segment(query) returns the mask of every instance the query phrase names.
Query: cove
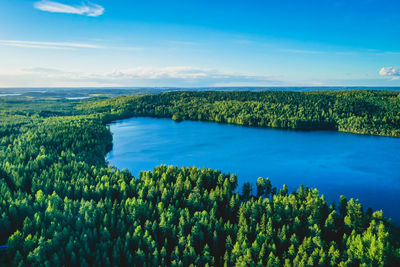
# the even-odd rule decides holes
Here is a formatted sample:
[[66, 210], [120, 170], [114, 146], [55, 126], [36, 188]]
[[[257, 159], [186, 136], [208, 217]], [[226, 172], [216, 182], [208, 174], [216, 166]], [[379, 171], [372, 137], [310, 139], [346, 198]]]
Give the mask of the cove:
[[225, 173], [234, 173], [238, 175], [239, 187], [245, 182], [252, 182], [254, 192], [257, 177], [269, 177], [273, 185], [279, 189], [285, 183], [291, 191], [302, 185], [317, 189], [330, 202], [338, 203], [340, 195], [361, 200], [365, 211], [369, 206], [375, 210], [383, 210], [385, 216], [390, 217], [400, 225], [400, 214], [398, 206], [400, 202], [400, 138], [394, 138], [360, 135], [330, 131], [296, 131], [246, 127], [209, 122], [185, 121], [178, 123], [168, 119], [138, 117], [115, 122], [109, 125], [113, 136], [113, 149], [106, 157], [110, 164], [120, 169], [128, 168], [136, 178], [141, 170], [151, 170], [160, 164], [218, 169]]

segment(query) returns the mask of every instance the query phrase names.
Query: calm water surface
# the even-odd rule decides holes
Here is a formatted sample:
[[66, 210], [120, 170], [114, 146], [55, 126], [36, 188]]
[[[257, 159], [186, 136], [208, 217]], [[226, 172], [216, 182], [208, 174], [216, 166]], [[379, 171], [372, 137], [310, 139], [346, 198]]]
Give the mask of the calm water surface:
[[315, 131], [309, 132], [253, 128], [207, 122], [186, 121], [177, 123], [169, 119], [143, 118], [133, 118], [114, 123], [110, 125], [113, 136], [114, 149], [106, 156], [109, 163], [121, 169], [126, 167], [137, 177], [140, 170], [151, 170], [156, 166], [161, 164], [185, 166], [205, 167], [238, 174], [239, 184], [249, 181], [255, 184], [258, 177], [269, 177], [274, 185], [280, 189], [284, 183], [292, 190], [303, 184], [318, 189], [330, 201], [338, 202], [340, 195], [359, 199], [365, 209], [370, 206], [375, 210], [383, 209], [385, 215], [391, 217], [400, 225], [400, 211], [398, 207], [400, 203], [400, 138], [377, 137], [326, 131]]

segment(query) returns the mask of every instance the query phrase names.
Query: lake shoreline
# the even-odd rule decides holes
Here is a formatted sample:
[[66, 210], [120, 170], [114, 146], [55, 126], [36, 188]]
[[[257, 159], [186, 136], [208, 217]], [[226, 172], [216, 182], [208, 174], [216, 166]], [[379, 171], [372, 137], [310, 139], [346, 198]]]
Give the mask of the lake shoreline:
[[[369, 205], [374, 201], [368, 200], [368, 194], [381, 204], [396, 202], [396, 192], [400, 192], [398, 183], [393, 189], [391, 185], [383, 186], [379, 179], [387, 179], [391, 174], [379, 174], [379, 165], [392, 170], [393, 175], [400, 177], [400, 173], [395, 164], [400, 162], [395, 155], [388, 156], [387, 147], [400, 143], [397, 138], [386, 138], [382, 136], [355, 135], [351, 133], [331, 131], [288, 131], [274, 128], [244, 127], [240, 125], [208, 122], [188, 121], [177, 123], [167, 118], [134, 117], [126, 120], [118, 120], [108, 125], [113, 135], [113, 149], [106, 157], [110, 164], [116, 166], [120, 169], [127, 168], [136, 176], [140, 171], [151, 170], [156, 166], [163, 164], [178, 166], [194, 166], [218, 169], [224, 172], [237, 173], [240, 180], [245, 181], [251, 177], [252, 183], [259, 176], [271, 178], [275, 186], [280, 187], [284, 184], [288, 184], [290, 188], [295, 189], [301, 184], [314, 188], [318, 188], [329, 200], [337, 201], [340, 194], [351, 197], [359, 198], [361, 202], [378, 209], [379, 205]], [[231, 142], [219, 147], [217, 146], [229, 139], [240, 137], [254, 139], [261, 143], [263, 134], [272, 134], [273, 138], [289, 138], [288, 148], [293, 147], [300, 147], [292, 155], [282, 152], [279, 145], [273, 145], [277, 141], [267, 144], [261, 144], [262, 148], [271, 149], [277, 153], [269, 160], [257, 161], [257, 157], [237, 160], [240, 155], [231, 149], [239, 143]], [[363, 148], [370, 146], [375, 143], [379, 144], [381, 152], [375, 157], [366, 158], [367, 162], [356, 159], [369, 153]], [[209, 156], [209, 149], [213, 151], [214, 147], [218, 147], [214, 153], [226, 153], [225, 158], [237, 163], [232, 165], [219, 157], [212, 158], [206, 163], [203, 158]], [[199, 136], [206, 136], [207, 132], [210, 136], [221, 135], [219, 139], [209, 144], [205, 137], [197, 143], [193, 141]], [[238, 170], [236, 166], [240, 166], [240, 162], [251, 162], [249, 173]], [[135, 144], [140, 148], [129, 152], [129, 139], [138, 138]], [[269, 171], [262, 168], [266, 161], [278, 165]], [[190, 140], [189, 149], [179, 143], [183, 136]], [[132, 168], [128, 159], [132, 154], [138, 154], [134, 157], [137, 161]], [[221, 127], [229, 132], [239, 132], [233, 136], [215, 130]], [[312, 147], [303, 146], [294, 144], [302, 141], [297, 140], [296, 135], [302, 136], [301, 140]], [[124, 152], [120, 157], [115, 153], [122, 147], [119, 143], [122, 139]], [[396, 222], [400, 222], [400, 217], [396, 213], [388, 212]], [[320, 147], [315, 141], [330, 143], [326, 149]], [[345, 186], [349, 182], [348, 177], [358, 177], [360, 182], [354, 181]], [[377, 189], [365, 187], [368, 183], [377, 183]], [[128, 122], [144, 122], [142, 129], [140, 124], [127, 126]], [[120, 138], [114, 129], [122, 129], [124, 136]], [[167, 145], [170, 141], [174, 153], [168, 153]], [[168, 133], [172, 140], [167, 140], [159, 133]], [[392, 160], [390, 165], [385, 166], [383, 158], [386, 154], [387, 161]], [[300, 171], [300, 176], [286, 170], [291, 169]], [[339, 177], [346, 176], [342, 185], [335, 176]], [[316, 159], [312, 155], [304, 156], [307, 151], [313, 151]], [[332, 140], [341, 140], [342, 145], [336, 145]], [[340, 191], [332, 196], [332, 187]], [[386, 197], [386, 201], [379, 197], [378, 191]], [[338, 157], [334, 156], [329, 150], [337, 151]], [[361, 198], [353, 193], [360, 190]], [[323, 179], [328, 180], [323, 184], [319, 184]], [[135, 130], [139, 132], [139, 136], [135, 135]], [[279, 158], [282, 162], [276, 161], [275, 157]], [[242, 146], [252, 147], [247, 143]], [[142, 158], [151, 157], [147, 161]], [[183, 127], [182, 133], [178, 129]], [[284, 160], [289, 163], [283, 165]], [[311, 181], [309, 176], [315, 177]], [[181, 153], [183, 156], [174, 156]], [[129, 133], [134, 133], [132, 138]], [[353, 142], [357, 144], [355, 149]], [[118, 157], [121, 161], [118, 165]], [[301, 179], [301, 183], [295, 181]], [[349, 152], [344, 153], [341, 149]]]

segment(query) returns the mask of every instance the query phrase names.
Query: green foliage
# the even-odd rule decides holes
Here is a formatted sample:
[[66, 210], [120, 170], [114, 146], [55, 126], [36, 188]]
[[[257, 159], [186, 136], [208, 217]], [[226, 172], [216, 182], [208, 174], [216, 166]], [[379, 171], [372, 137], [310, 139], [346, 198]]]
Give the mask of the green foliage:
[[[316, 189], [301, 187], [291, 194], [285, 186], [280, 190], [273, 189], [269, 179], [259, 178], [256, 185], [246, 184], [239, 194], [237, 176], [209, 169], [167, 167], [162, 165], [135, 178], [126, 170], [121, 171], [107, 165], [103, 157], [111, 149], [112, 137], [104, 122], [133, 115], [168, 116], [179, 114], [184, 119], [206, 119], [234, 123], [246, 113], [250, 114], [246, 121], [258, 122], [254, 118], [264, 119], [274, 112], [283, 116], [277, 108], [270, 110], [265, 106], [298, 99], [323, 108], [331, 99], [340, 98], [333, 93], [310, 94], [284, 93], [269, 94], [235, 93], [175, 93], [152, 96], [121, 97], [88, 104], [75, 111], [73, 104], [61, 102], [9, 103], [0, 108], [2, 128], [0, 139], [0, 244], [8, 247], [0, 247], [0, 266], [165, 266], [247, 266], [350, 265], [400, 265], [400, 250], [398, 229], [380, 212], [365, 211], [358, 201], [341, 198], [338, 211], [326, 202]], [[391, 93], [365, 93], [366, 99], [380, 98], [379, 105], [389, 107]], [[326, 97], [328, 102], [316, 104], [312, 102]], [[381, 133], [389, 133], [379, 128], [370, 128]], [[396, 116], [394, 111], [385, 117]], [[20, 111], [10, 107], [16, 104]], [[256, 104], [263, 108], [257, 109]]]
[[178, 121], [185, 120], [199, 120], [229, 123], [247, 126], [266, 127], [306, 130], [326, 129], [363, 134], [393, 136], [400, 137], [400, 104], [398, 92], [366, 91], [349, 91], [337, 92], [333, 91], [293, 92], [278, 91], [272, 92], [220, 92], [211, 91], [207, 92], [175, 92], [152, 95], [120, 97], [85, 104], [79, 108], [90, 112], [102, 113], [104, 121], [109, 122], [117, 118], [136, 116], [168, 117]]

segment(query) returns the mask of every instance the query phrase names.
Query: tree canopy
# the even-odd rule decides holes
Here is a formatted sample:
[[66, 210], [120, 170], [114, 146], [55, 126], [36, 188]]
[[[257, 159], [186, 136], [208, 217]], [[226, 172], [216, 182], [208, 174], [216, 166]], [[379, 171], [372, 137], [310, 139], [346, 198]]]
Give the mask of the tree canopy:
[[208, 91], [204, 92], [173, 92], [153, 95], [118, 97], [90, 103], [81, 106], [81, 110], [104, 114], [103, 119], [108, 122], [116, 118], [136, 116], [169, 117], [177, 121], [186, 120], [198, 120], [211, 121], [258, 127], [268, 127], [301, 130], [335, 130], [360, 134], [379, 135], [400, 137], [400, 92], [384, 91], [320, 91], [306, 92], [272, 91], [255, 92], [245, 91], [222, 92]]
[[[284, 93], [271, 96], [267, 93], [207, 93], [175, 93], [152, 96], [123, 97], [91, 102], [36, 101], [14, 102], [0, 101], [0, 207], [0, 265], [9, 266], [201, 266], [343, 266], [354, 265], [375, 266], [379, 265], [400, 266], [400, 245], [399, 230], [390, 219], [385, 218], [382, 212], [364, 208], [357, 200], [341, 197], [336, 208], [333, 203], [328, 203], [318, 190], [302, 186], [293, 192], [289, 192], [286, 186], [276, 190], [268, 178], [254, 178], [255, 184], [244, 184], [242, 189], [238, 190], [238, 176], [216, 170], [191, 167], [158, 166], [152, 171], [142, 172], [134, 178], [128, 170], [119, 170], [108, 165], [103, 156], [112, 148], [112, 136], [105, 123], [130, 116], [172, 116], [179, 113], [176, 119], [203, 119], [228, 122], [229, 118], [236, 120], [246, 113], [252, 118], [267, 118], [267, 114], [280, 113], [280, 109], [265, 109], [263, 105], [282, 104], [299, 98], [311, 106], [302, 113], [317, 114], [321, 111], [306, 113], [318, 105], [322, 110], [342, 97], [353, 104], [351, 94], [338, 97], [335, 93], [307, 94], [300, 96]], [[353, 94], [365, 94], [365, 102], [375, 98], [380, 108], [393, 108], [385, 117], [394, 123], [371, 124], [366, 133], [392, 135], [399, 118], [395, 105], [396, 93], [359, 92]], [[381, 116], [365, 103], [370, 119]], [[314, 116], [305, 115], [306, 121]], [[328, 114], [324, 121], [330, 122]], [[387, 125], [383, 129], [376, 125]], [[333, 115], [340, 109], [333, 109]], [[282, 121], [289, 121], [289, 115]], [[318, 103], [326, 97], [326, 102]], [[301, 114], [299, 104], [297, 114]]]

